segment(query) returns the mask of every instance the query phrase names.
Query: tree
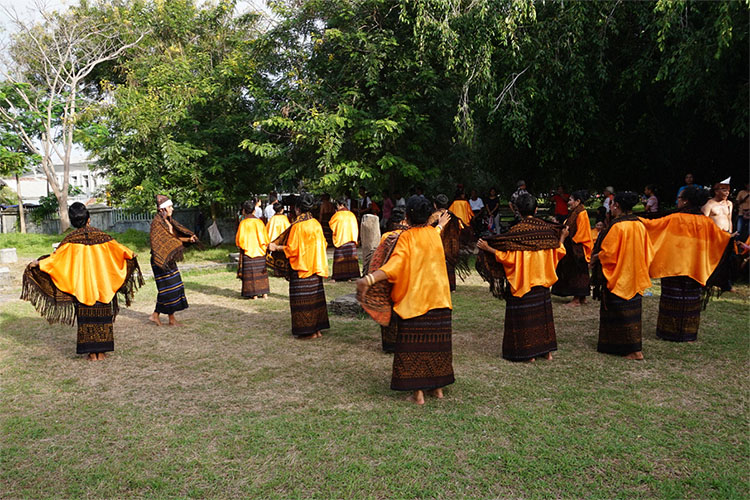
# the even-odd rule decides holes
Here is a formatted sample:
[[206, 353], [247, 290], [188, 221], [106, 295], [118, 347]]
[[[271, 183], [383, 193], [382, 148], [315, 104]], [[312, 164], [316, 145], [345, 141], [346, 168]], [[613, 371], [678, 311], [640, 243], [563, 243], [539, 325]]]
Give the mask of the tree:
[[26, 233], [26, 228], [22, 193], [20, 182], [20, 176], [30, 170], [34, 164], [37, 164], [39, 160], [38, 156], [31, 153], [20, 138], [16, 134], [4, 127], [0, 123], [0, 176], [7, 177], [14, 176], [16, 181], [16, 193], [18, 198], [19, 224], [20, 233]]
[[[140, 41], [144, 35], [140, 35], [134, 40], [124, 44], [116, 22], [87, 14], [85, 2], [81, 8], [73, 8], [63, 13], [52, 12], [37, 3], [42, 22], [26, 22], [13, 11], [8, 11], [15, 31], [5, 52], [9, 57], [0, 64], [3, 80], [0, 90], [0, 117], [18, 136], [27, 150], [41, 159], [41, 165], [51, 189], [58, 199], [61, 231], [68, 229], [67, 201], [71, 152], [80, 130], [79, 116], [90, 103], [83, 88], [87, 78], [99, 65], [117, 58]], [[62, 181], [58, 179], [52, 164], [55, 157], [63, 164]]]

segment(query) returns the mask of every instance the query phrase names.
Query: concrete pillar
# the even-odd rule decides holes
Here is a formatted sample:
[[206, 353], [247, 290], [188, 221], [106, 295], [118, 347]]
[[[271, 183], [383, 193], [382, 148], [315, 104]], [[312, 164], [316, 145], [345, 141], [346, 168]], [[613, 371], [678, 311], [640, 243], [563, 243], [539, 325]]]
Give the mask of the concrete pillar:
[[361, 254], [363, 258], [363, 269], [364, 273], [369, 272], [369, 262], [373, 252], [377, 247], [381, 238], [379, 217], [372, 214], [365, 214], [362, 218], [360, 230]]
[[0, 263], [6, 264], [9, 263], [16, 263], [18, 260], [17, 255], [16, 248], [4, 248], [0, 250]]

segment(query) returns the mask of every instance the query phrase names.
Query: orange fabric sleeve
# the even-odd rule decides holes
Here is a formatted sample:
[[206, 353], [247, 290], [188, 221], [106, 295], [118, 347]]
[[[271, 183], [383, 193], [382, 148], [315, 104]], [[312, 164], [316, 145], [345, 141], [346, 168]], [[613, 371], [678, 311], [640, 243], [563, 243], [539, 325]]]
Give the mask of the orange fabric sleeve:
[[261, 220], [257, 218], [246, 218], [240, 222], [236, 235], [236, 246], [240, 248], [248, 257], [255, 258], [265, 256], [267, 247], [269, 242], [269, 238], [265, 226]]
[[329, 222], [329, 225], [332, 231], [332, 239], [335, 247], [339, 247], [350, 242], [357, 242], [358, 236], [358, 228], [356, 216], [350, 210], [341, 210], [334, 213]]
[[385, 272], [393, 286], [391, 297], [394, 302], [394, 310], [403, 320], [419, 316], [433, 309], [452, 308], [450, 289], [442, 243], [439, 232], [434, 226], [407, 229], [401, 234], [389, 259], [380, 269]]
[[591, 231], [591, 238], [594, 243], [595, 243], [597, 239], [599, 234], [599, 230], [595, 228], [592, 228]]
[[293, 225], [290, 231], [287, 243], [284, 250], [292, 268], [297, 271], [300, 278], [305, 278], [315, 275], [327, 278], [329, 271], [326, 250], [326, 243], [320, 223], [314, 219], [309, 219]]
[[675, 213], [668, 216], [653, 220], [641, 219], [654, 246], [654, 257], [650, 267], [650, 274], [652, 278], [679, 276], [687, 276], [704, 285], [722, 258], [725, 249], [731, 238], [730, 234], [722, 230], [708, 217], [690, 214]]
[[586, 211], [580, 212], [576, 219], [576, 225], [577, 227], [576, 234], [572, 236], [572, 241], [582, 245], [586, 261], [590, 262], [592, 252], [594, 244], [591, 233], [590, 220]]
[[469, 225], [471, 220], [474, 216], [473, 212], [468, 201], [464, 200], [456, 200], [450, 205], [449, 210], [457, 216], [465, 225]]
[[523, 296], [536, 286], [550, 287], [559, 280], [556, 271], [557, 265], [566, 253], [564, 246], [560, 244], [559, 248], [535, 251], [495, 251], [495, 259], [502, 264], [513, 295], [518, 298]]
[[645, 289], [650, 287], [649, 267], [654, 255], [654, 251], [645, 227], [640, 221], [625, 221], [616, 224], [611, 227], [602, 243], [599, 255], [603, 273], [607, 281], [607, 287], [614, 294], [626, 300], [630, 300], [637, 294], [642, 294]]
[[78, 301], [85, 305], [90, 306], [97, 302], [106, 303], [111, 302], [115, 294], [123, 284], [127, 275], [127, 260], [132, 259], [134, 254], [131, 250], [114, 240], [108, 242], [92, 245], [69, 243], [62, 245], [52, 254], [48, 257], [39, 261], [39, 266], [42, 271], [49, 274], [57, 288], [76, 297]]
[[273, 215], [266, 225], [266, 229], [269, 237], [269, 241], [273, 241], [287, 229], [291, 225], [286, 215], [282, 214]]

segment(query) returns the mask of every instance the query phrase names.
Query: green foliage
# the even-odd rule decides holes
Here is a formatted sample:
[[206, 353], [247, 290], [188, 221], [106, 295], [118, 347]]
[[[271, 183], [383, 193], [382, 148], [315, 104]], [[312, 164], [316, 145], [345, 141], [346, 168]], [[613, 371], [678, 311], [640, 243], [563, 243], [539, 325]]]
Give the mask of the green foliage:
[[[39, 224], [47, 217], [58, 213], [59, 209], [59, 203], [57, 198], [53, 193], [48, 194], [39, 198], [39, 207], [30, 212], [31, 219], [37, 224]], [[69, 185], [68, 190], [68, 196], [75, 196], [83, 193], [80, 187]]]

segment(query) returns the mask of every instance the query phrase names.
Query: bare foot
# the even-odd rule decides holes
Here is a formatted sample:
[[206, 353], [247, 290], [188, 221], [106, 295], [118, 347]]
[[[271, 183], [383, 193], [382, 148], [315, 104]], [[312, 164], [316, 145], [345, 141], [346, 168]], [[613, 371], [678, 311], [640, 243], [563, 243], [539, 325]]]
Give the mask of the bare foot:
[[407, 400], [413, 402], [418, 405], [424, 405], [425, 402], [424, 397], [424, 392], [421, 390], [417, 390], [413, 392], [413, 394], [408, 397]]
[[545, 359], [549, 361], [551, 361], [553, 358], [551, 352], [549, 352], [545, 355]]
[[633, 352], [628, 354], [624, 356], [626, 359], [639, 360], [643, 360], [644, 358], [642, 351], [636, 351], [638, 352]]
[[178, 327], [183, 325], [177, 321], [175, 316], [174, 314], [170, 314], [169, 317], [169, 325], [172, 326], [176, 326]]
[[444, 397], [443, 391], [442, 388], [439, 388], [429, 391], [429, 394], [439, 399], [443, 399]]
[[535, 358], [531, 358], [526, 360], [522, 361], [525, 363], [531, 363], [535, 362]]
[[105, 360], [106, 356], [106, 353], [102, 352], [101, 353], [97, 353], [97, 359], [100, 360]]
[[268, 295], [267, 294], [263, 294], [261, 298], [266, 299], [268, 298]]
[[249, 300], [256, 300], [257, 296], [248, 297], [251, 299]]
[[160, 326], [162, 325], [159, 318], [159, 313], [155, 312], [149, 316], [149, 321], [153, 322], [156, 326]]
[[316, 332], [314, 336], [316, 337], [314, 338], [322, 338], [323, 336], [322, 332], [318, 331], [319, 332]]
[[565, 304], [566, 307], [574, 308], [577, 307], [578, 307], [582, 304], [576, 300], [578, 299], [573, 299], [573, 300]]
[[311, 340], [317, 338], [316, 334], [311, 334], [313, 335], [300, 336], [296, 336], [295, 339], [304, 341]]
[[90, 361], [95, 361], [99, 358], [97, 358], [97, 353], [88, 353], [88, 358], [86, 358]]

